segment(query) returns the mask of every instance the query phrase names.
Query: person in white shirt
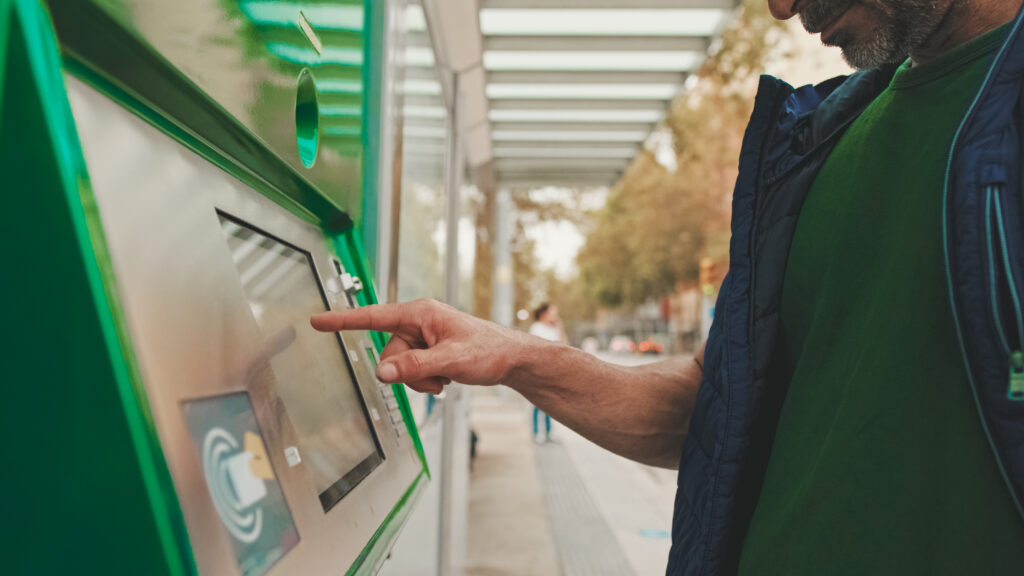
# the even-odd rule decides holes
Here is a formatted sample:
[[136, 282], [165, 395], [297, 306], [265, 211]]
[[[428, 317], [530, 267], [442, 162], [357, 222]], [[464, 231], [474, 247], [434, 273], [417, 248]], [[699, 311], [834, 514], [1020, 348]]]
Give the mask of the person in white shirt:
[[[562, 322], [559, 316], [557, 307], [548, 303], [542, 303], [534, 312], [535, 321], [529, 329], [529, 334], [551, 341], [566, 343], [567, 340]], [[534, 441], [539, 444], [550, 440], [551, 432], [551, 418], [535, 406], [533, 407], [532, 424]], [[541, 436], [539, 430], [539, 419], [542, 414], [545, 421], [545, 434]]]

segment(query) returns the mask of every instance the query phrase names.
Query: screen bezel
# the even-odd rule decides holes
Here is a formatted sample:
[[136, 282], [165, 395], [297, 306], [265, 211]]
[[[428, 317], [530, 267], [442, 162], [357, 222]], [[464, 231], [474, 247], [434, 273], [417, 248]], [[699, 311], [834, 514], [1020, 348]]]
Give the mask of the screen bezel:
[[[318, 499], [325, 514], [332, 509], [385, 461], [385, 454], [372, 419], [364, 396], [358, 382], [349, 354], [339, 332], [334, 335], [350, 378], [350, 383], [354, 389], [359, 400], [362, 414], [374, 444], [375, 450], [322, 492], [318, 493]], [[310, 252], [236, 216], [219, 209], [214, 209], [219, 220], [226, 220], [280, 244], [302, 255], [306, 260], [312, 275], [325, 311], [332, 311], [315, 261]]]

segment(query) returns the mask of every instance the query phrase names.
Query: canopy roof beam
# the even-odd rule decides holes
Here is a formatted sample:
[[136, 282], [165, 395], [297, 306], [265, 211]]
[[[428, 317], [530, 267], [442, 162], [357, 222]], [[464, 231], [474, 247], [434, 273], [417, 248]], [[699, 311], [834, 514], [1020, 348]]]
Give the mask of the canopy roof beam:
[[484, 51], [591, 51], [681, 51], [706, 52], [711, 40], [705, 36], [617, 36], [610, 40], [608, 36], [502, 36], [496, 35], [485, 37], [484, 44]]
[[682, 84], [686, 77], [686, 72], [653, 72], [645, 71], [641, 72], [621, 71], [492, 71], [487, 74], [488, 84], [572, 84], [576, 83], [585, 84]]
[[733, 10], [738, 4], [736, 0], [481, 0], [481, 9], [646, 9], [656, 10], [665, 9], [710, 9]]

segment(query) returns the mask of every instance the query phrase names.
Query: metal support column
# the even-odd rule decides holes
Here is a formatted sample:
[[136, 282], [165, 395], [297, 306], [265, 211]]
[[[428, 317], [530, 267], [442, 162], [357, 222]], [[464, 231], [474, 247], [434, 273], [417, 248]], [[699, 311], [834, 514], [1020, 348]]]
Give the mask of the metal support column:
[[[448, 304], [457, 307], [459, 278], [458, 238], [461, 202], [460, 193], [463, 168], [463, 156], [461, 148], [461, 112], [460, 75], [456, 72], [453, 76], [452, 104], [448, 114], [447, 182], [446, 241], [445, 264], [445, 299]], [[444, 400], [441, 405], [442, 411], [442, 433], [440, 487], [438, 575], [445, 576], [452, 574], [453, 564], [453, 505], [455, 496], [453, 491], [456, 411], [461, 390], [457, 382], [447, 386]]]
[[510, 191], [506, 188], [499, 188], [496, 192], [496, 196], [494, 204], [494, 223], [493, 260], [494, 264], [493, 285], [492, 319], [496, 322], [505, 326], [512, 326], [514, 317], [513, 262], [511, 247], [511, 240], [514, 212], [514, 205]]

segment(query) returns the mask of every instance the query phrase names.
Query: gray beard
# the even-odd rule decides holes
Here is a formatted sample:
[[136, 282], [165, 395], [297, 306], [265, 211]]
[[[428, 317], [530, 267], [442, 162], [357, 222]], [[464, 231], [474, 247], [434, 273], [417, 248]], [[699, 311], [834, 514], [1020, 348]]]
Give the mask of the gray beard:
[[[854, 68], [867, 69], [905, 59], [911, 50], [923, 44], [937, 29], [944, 15], [936, 0], [884, 0], [880, 3], [867, 5], [877, 16], [874, 29], [869, 36], [858, 38], [849, 33], [837, 32], [828, 42], [841, 48], [844, 59]], [[810, 33], [818, 32], [839, 14], [858, 0], [811, 0], [800, 14], [801, 22]]]

